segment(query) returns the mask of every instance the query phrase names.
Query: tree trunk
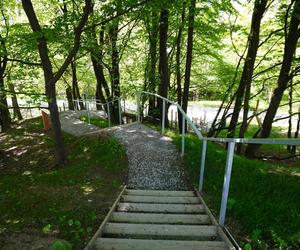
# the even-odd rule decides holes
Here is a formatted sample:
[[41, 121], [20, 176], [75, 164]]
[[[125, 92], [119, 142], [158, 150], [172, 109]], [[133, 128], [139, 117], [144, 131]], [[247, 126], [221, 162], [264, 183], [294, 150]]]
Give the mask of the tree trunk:
[[6, 69], [7, 63], [7, 54], [5, 42], [1, 35], [0, 36], [0, 42], [1, 50], [2, 54], [0, 58], [0, 118], [1, 132], [4, 132], [11, 128], [11, 120], [10, 113], [8, 107], [6, 95], [4, 85], [4, 73]]
[[[181, 76], [181, 49], [182, 37], [182, 33], [184, 25], [185, 19], [185, 11], [186, 1], [184, 1], [183, 4], [182, 8], [181, 21], [178, 31], [178, 33], [176, 43], [176, 74], [177, 94], [177, 101], [180, 106], [182, 105], [182, 95]], [[182, 117], [181, 112], [178, 112], [178, 116], [179, 132], [183, 131], [182, 130]]]
[[[167, 48], [168, 26], [168, 10], [166, 9], [162, 9], [160, 13], [160, 20], [159, 31], [160, 35], [159, 46], [159, 55], [160, 53], [159, 64], [160, 81], [159, 90], [159, 94], [164, 97], [167, 98], [168, 95], [169, 81], [168, 56], [167, 52]], [[163, 110], [163, 103], [161, 99], [158, 99], [158, 105], [160, 112], [160, 118], [162, 118]], [[165, 113], [165, 125], [167, 128], [168, 124], [167, 107], [169, 105], [165, 105], [166, 108]]]
[[[11, 122], [10, 113], [8, 107], [5, 91], [1, 91], [4, 90], [4, 79], [2, 74], [0, 74], [0, 118], [1, 132], [4, 132], [10, 129], [11, 127]], [[3, 72], [1, 69], [1, 73]]]
[[69, 110], [74, 110], [74, 105], [72, 93], [72, 88], [68, 85], [66, 89], [66, 95], [68, 103]]
[[[73, 95], [74, 99], [79, 101], [79, 104], [80, 110], [84, 110], [84, 104], [80, 94], [78, 83], [77, 76], [77, 72], [75, 59], [71, 61], [72, 77], [72, 85]], [[77, 107], [77, 104], [76, 105]]]
[[[288, 120], [288, 128], [287, 137], [290, 138], [292, 137], [292, 119], [293, 107], [292, 103], [293, 99], [293, 88], [292, 83], [291, 81], [291, 86], [289, 88], [289, 93], [288, 97], [289, 96], [288, 100], [289, 104], [289, 114], [290, 116]], [[287, 151], [290, 152], [291, 152], [291, 146], [289, 145], [287, 145]]]
[[[158, 17], [156, 13], [156, 11], [152, 11], [151, 26], [151, 30], [149, 33], [149, 45], [150, 43], [149, 50], [150, 63], [149, 80], [149, 92], [154, 93], [156, 93], [156, 73], [157, 53], [157, 44], [158, 24]], [[155, 102], [155, 97], [153, 96], [149, 96], [149, 107], [148, 112], [150, 115], [154, 115], [154, 111], [156, 107]]]
[[[119, 53], [117, 45], [118, 33], [118, 21], [116, 20], [114, 21], [113, 21], [109, 29], [109, 36], [111, 44], [111, 66], [110, 70], [111, 84], [111, 91], [112, 99], [116, 99], [116, 98], [120, 97], [120, 83], [119, 62]], [[115, 101], [111, 104], [111, 108], [112, 112], [111, 118], [114, 123], [118, 123], [119, 115], [118, 103], [119, 102]]]
[[19, 119], [19, 121], [23, 119], [18, 103], [17, 97], [15, 93], [14, 84], [12, 83], [8, 83], [8, 87], [11, 93], [11, 97], [13, 109], [13, 115], [15, 119], [16, 117], [18, 121]]
[[65, 164], [66, 160], [66, 156], [62, 133], [57, 104], [56, 95], [56, 83], [60, 78], [67, 68], [76, 54], [79, 48], [80, 44], [80, 39], [82, 31], [84, 26], [87, 21], [91, 8], [91, 0], [85, 0], [84, 12], [77, 27], [75, 29], [74, 45], [70, 51], [64, 62], [55, 75], [53, 74], [52, 65], [49, 57], [46, 37], [44, 36], [32, 4], [30, 0], [22, 0], [22, 5], [24, 10], [26, 14], [35, 37], [37, 37], [38, 47], [38, 51], [41, 59], [44, 76], [46, 95], [48, 99], [48, 102], [51, 119], [51, 122], [54, 134], [55, 148], [56, 158], [57, 164], [61, 165]]
[[[282, 98], [284, 91], [287, 86], [289, 78], [289, 74], [293, 58], [296, 48], [299, 37], [299, 29], [298, 29], [300, 22], [299, 15], [298, 15], [300, 8], [300, 1], [295, 1], [294, 9], [292, 15], [290, 22], [288, 34], [285, 41], [284, 53], [283, 57], [283, 61], [277, 83], [277, 86], [273, 93], [270, 103], [263, 122], [262, 127], [260, 131], [256, 137], [261, 138], [267, 138], [270, 134], [272, 127], [273, 120], [275, 116]], [[249, 144], [246, 150], [246, 155], [249, 157], [254, 157], [256, 152], [261, 145], [255, 144]]]
[[[254, 7], [251, 24], [251, 28], [248, 40], [249, 44], [244, 66], [241, 79], [236, 93], [236, 99], [233, 112], [229, 126], [228, 130], [227, 137], [234, 137], [236, 128], [238, 121], [239, 115], [242, 105], [243, 96], [244, 96], [245, 87], [248, 86], [249, 90], [251, 88], [251, 84], [255, 61], [259, 44], [260, 26], [263, 15], [265, 11], [268, 0], [255, 0]], [[248, 115], [248, 109], [244, 114], [244, 115]]]
[[[195, 8], [196, 0], [191, 0], [191, 4], [189, 8], [188, 25], [188, 34], [187, 43], [186, 62], [185, 73], [184, 84], [184, 88], [182, 100], [182, 107], [186, 114], [187, 112], [189, 94], [190, 79], [191, 71], [192, 60], [193, 42], [194, 26], [195, 12]], [[187, 126], [184, 127], [187, 129]]]

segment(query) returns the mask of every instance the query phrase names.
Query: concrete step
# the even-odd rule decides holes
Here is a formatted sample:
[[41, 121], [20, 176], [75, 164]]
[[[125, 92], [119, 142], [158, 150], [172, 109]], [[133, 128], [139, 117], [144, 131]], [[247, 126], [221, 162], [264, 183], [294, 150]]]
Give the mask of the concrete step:
[[167, 240], [162, 240], [128, 239], [104, 238], [98, 238], [95, 243], [96, 249], [99, 250], [131, 250], [180, 250], [184, 249], [193, 250], [223, 250], [228, 249], [225, 243], [221, 241], [189, 241]]
[[172, 197], [164, 196], [146, 196], [128, 195], [124, 195], [121, 197], [121, 201], [128, 202], [148, 203], [163, 203], [167, 204], [169, 203], [188, 204], [198, 204], [200, 203], [200, 199], [197, 197], [176, 197], [170, 196]]
[[134, 190], [126, 189], [124, 193], [125, 195], [129, 195], [146, 196], [166, 196], [183, 197], [195, 197], [195, 195], [193, 191], [174, 191], [156, 190]]
[[159, 213], [176, 213], [195, 214], [204, 213], [205, 211], [203, 205], [197, 204], [167, 204], [145, 203], [132, 203], [120, 202], [117, 207], [117, 211], [122, 212], [138, 212]]
[[193, 215], [187, 214], [171, 214], [155, 213], [157, 214], [151, 213], [132, 213], [118, 212], [114, 212], [111, 216], [110, 221], [113, 222], [122, 222], [133, 223], [166, 224], [203, 224], [205, 225], [212, 224], [208, 215], [192, 214]]
[[116, 223], [112, 223], [110, 222], [105, 225], [103, 233], [108, 237], [110, 237], [113, 235], [118, 238], [122, 238], [126, 237], [131, 238], [161, 239], [174, 239], [181, 240], [179, 239], [204, 240], [213, 240], [217, 239], [218, 235], [216, 226], [192, 225], [179, 225], [157, 224], [138, 224]]

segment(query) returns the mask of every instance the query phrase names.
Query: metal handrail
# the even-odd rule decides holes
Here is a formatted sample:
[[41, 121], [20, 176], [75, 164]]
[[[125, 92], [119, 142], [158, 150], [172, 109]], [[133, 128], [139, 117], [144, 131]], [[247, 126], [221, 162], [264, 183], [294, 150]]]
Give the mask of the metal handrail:
[[207, 143], [208, 141], [217, 142], [228, 143], [226, 164], [224, 178], [222, 196], [221, 206], [219, 214], [219, 224], [224, 226], [225, 222], [227, 203], [229, 191], [231, 174], [232, 170], [234, 152], [236, 144], [249, 144], [288, 145], [300, 145], [300, 139], [276, 138], [263, 138], [265, 139], [257, 138], [224, 138], [204, 137], [196, 126], [189, 118], [180, 105], [161, 96], [157, 94], [144, 91], [137, 91], [137, 121], [140, 121], [140, 98], [142, 94], [154, 96], [163, 100], [162, 125], [162, 134], [164, 134], [165, 118], [166, 107], [165, 102], [172, 104], [176, 106], [178, 110], [182, 115], [182, 143], [181, 154], [183, 157], [184, 153], [185, 141], [184, 137], [185, 131], [185, 121], [189, 124], [198, 137], [202, 142], [201, 164], [200, 168], [199, 181], [199, 192], [202, 192], [203, 188], [203, 184], [204, 174]]

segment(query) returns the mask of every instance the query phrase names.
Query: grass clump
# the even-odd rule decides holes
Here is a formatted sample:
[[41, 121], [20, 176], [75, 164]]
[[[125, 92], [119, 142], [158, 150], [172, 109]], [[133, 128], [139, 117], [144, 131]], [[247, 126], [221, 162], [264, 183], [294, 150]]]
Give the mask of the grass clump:
[[119, 192], [126, 176], [127, 161], [124, 148], [119, 144], [115, 138], [108, 134], [78, 138], [65, 134], [64, 137], [66, 148], [68, 152], [68, 162], [66, 166], [60, 167], [55, 166], [53, 156], [53, 142], [51, 132], [44, 132], [39, 117], [26, 122], [4, 134], [0, 134], [0, 149], [4, 156], [0, 164], [1, 171], [0, 176], [0, 244], [9, 249], [23, 249], [34, 244], [39, 240], [44, 247], [57, 247], [57, 240], [69, 242], [74, 249], [81, 249], [96, 231]]
[[[109, 123], [107, 119], [101, 118], [102, 117], [91, 116], [90, 119], [90, 124], [94, 125], [100, 128], [105, 128], [109, 127]], [[79, 119], [82, 121], [87, 122], [89, 122], [88, 116], [84, 115], [81, 115]]]

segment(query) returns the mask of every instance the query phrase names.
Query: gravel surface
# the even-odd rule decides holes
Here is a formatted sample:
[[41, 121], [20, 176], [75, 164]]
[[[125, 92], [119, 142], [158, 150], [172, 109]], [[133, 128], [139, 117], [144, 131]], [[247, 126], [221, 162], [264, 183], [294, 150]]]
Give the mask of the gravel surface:
[[128, 179], [127, 184], [128, 188], [137, 189], [175, 190], [187, 190], [187, 186], [185, 182], [184, 170], [179, 165], [179, 156], [175, 147], [170, 138], [161, 136], [157, 131], [155, 131], [144, 125], [135, 123], [127, 126], [121, 126], [117, 128], [114, 133], [121, 143], [125, 145], [129, 164]]

